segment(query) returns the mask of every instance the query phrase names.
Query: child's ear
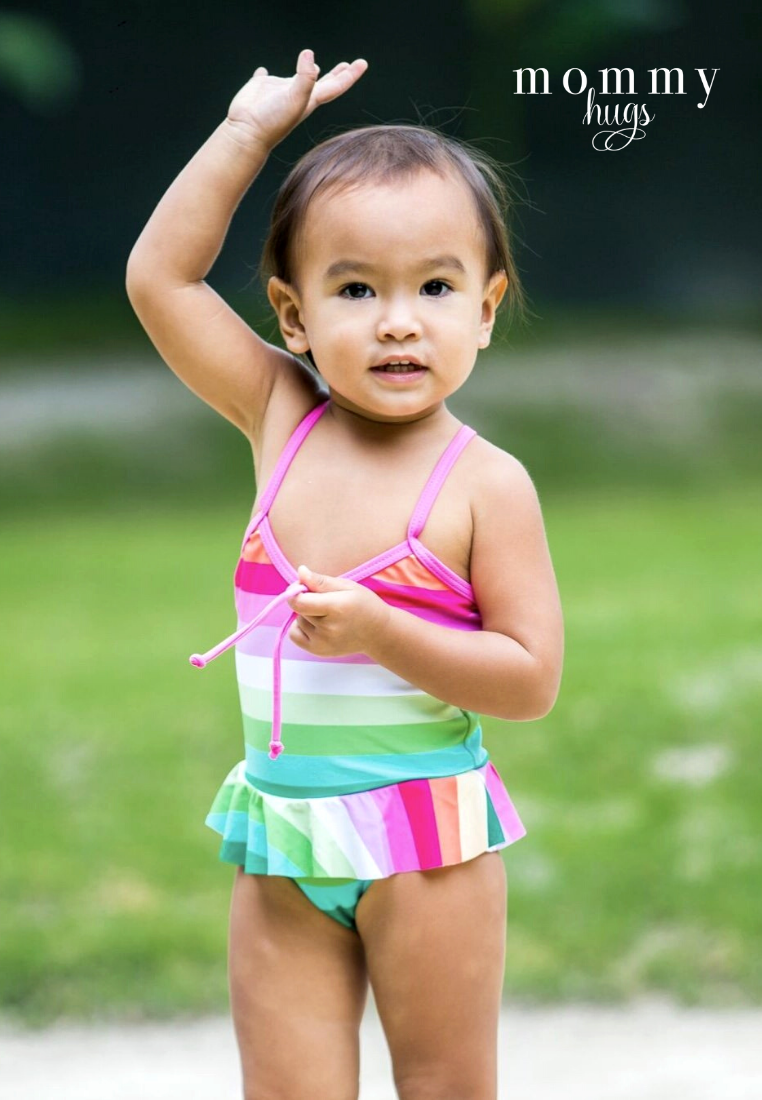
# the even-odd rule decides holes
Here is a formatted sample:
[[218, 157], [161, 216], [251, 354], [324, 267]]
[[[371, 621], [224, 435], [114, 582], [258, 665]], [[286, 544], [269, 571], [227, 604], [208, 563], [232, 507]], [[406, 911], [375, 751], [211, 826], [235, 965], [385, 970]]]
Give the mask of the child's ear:
[[497, 309], [506, 291], [508, 284], [508, 278], [503, 270], [493, 273], [488, 283], [483, 301], [480, 328], [479, 348], [485, 348], [489, 345]]
[[309, 349], [309, 344], [302, 320], [301, 309], [298, 295], [294, 287], [273, 275], [268, 281], [267, 290], [267, 296], [278, 317], [279, 326], [288, 350], [296, 354], [305, 354]]

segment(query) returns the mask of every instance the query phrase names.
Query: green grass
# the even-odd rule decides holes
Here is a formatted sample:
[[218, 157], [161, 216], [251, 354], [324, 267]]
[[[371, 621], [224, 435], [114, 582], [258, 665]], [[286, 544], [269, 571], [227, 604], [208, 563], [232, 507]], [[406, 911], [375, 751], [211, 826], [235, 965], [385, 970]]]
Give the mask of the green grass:
[[[557, 707], [541, 723], [488, 729], [487, 743], [524, 817], [529, 833], [509, 856], [508, 989], [531, 999], [577, 997], [611, 1000], [660, 989], [687, 1003], [759, 1002], [762, 991], [760, 890], [762, 886], [762, 808], [758, 737], [762, 692], [762, 584], [759, 569], [762, 519], [754, 490], [713, 496], [599, 498], [555, 503], [546, 519], [565, 611], [567, 660]], [[663, 766], [666, 754], [716, 748], [723, 766], [714, 779], [695, 785]]]
[[[509, 883], [506, 994], [535, 1001], [577, 998], [616, 1000], [647, 989], [665, 990], [689, 1004], [762, 1000], [760, 955], [762, 871], [758, 722], [762, 697], [762, 586], [758, 565], [762, 517], [753, 489], [714, 495], [603, 494], [546, 502], [545, 518], [565, 611], [566, 661], [560, 697], [551, 715], [534, 723], [485, 722], [485, 742], [527, 826], [528, 836], [505, 853]], [[233, 627], [232, 570], [246, 509], [208, 505], [19, 518], [6, 524], [2, 542], [3, 662], [7, 675], [2, 722], [3, 885], [0, 894], [0, 1003], [4, 1011], [38, 1024], [60, 1016], [162, 1016], [226, 1008], [225, 956], [231, 868], [217, 861], [217, 836], [202, 823], [216, 788], [241, 754], [242, 738], [232, 658], [199, 672], [187, 660]], [[663, 777], [656, 766], [661, 753], [720, 745], [727, 753], [726, 770], [702, 786]]]
[[[661, 339], [658, 318], [641, 321], [653, 341], [643, 352], [614, 321], [556, 317], [541, 326], [550, 340], [547, 357], [525, 334], [522, 354], [484, 361], [464, 388], [461, 418], [524, 461], [538, 486], [564, 610], [566, 654], [561, 692], [553, 712], [538, 723], [484, 722], [486, 744], [529, 831], [504, 853], [509, 883], [505, 995], [531, 1002], [577, 999], [616, 1001], [660, 990], [687, 1004], [762, 1003], [762, 771], [758, 739], [762, 702], [762, 575], [759, 570], [762, 392], [754, 380], [753, 343], [710, 342], [695, 364], [697, 323], [685, 347]], [[163, 1017], [227, 1009], [226, 941], [232, 868], [217, 861], [218, 837], [203, 822], [218, 786], [242, 753], [242, 731], [232, 653], [200, 673], [187, 659], [229, 633], [235, 624], [231, 573], [255, 491], [250, 448], [242, 435], [209, 410], [206, 416], [131, 433], [49, 435], [0, 453], [0, 580], [3, 699], [0, 718], [0, 1012], [34, 1025], [58, 1018]], [[72, 346], [83, 317], [74, 310], [49, 321]], [[100, 318], [90, 335], [113, 349], [119, 341]]]

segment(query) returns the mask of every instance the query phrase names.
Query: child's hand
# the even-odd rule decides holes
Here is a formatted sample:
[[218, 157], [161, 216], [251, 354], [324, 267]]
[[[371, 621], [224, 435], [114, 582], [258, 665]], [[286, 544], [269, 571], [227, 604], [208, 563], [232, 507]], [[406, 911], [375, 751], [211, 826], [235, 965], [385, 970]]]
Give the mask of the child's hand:
[[318, 106], [335, 99], [349, 89], [367, 69], [367, 62], [361, 58], [350, 63], [340, 62], [328, 73], [318, 80], [319, 67], [310, 48], [300, 51], [294, 76], [285, 78], [269, 75], [267, 69], [261, 66], [256, 69], [253, 76], [234, 97], [228, 110], [227, 121], [242, 133], [242, 140], [259, 142], [270, 150]]
[[288, 638], [296, 645], [318, 656], [338, 656], [365, 652], [371, 638], [378, 636], [389, 616], [389, 607], [375, 592], [349, 579], [316, 574], [303, 565], [298, 570], [300, 582], [307, 585], [310, 591], [293, 596], [286, 601], [293, 611], [299, 612], [289, 630]]

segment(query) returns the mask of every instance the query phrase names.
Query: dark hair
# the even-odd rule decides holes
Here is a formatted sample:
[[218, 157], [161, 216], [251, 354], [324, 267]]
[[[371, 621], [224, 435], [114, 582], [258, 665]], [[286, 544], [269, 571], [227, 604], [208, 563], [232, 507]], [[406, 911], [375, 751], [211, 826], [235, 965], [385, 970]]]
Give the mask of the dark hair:
[[272, 209], [269, 233], [264, 244], [260, 264], [260, 274], [265, 287], [270, 277], [275, 276], [290, 284], [295, 284], [295, 254], [308, 205], [317, 194], [332, 189], [339, 190], [372, 181], [383, 182], [412, 176], [425, 168], [442, 176], [453, 172], [464, 181], [473, 197], [486, 242], [487, 279], [500, 270], [506, 273], [508, 284], [506, 295], [512, 317], [516, 311], [524, 320], [526, 308], [525, 299], [513, 258], [506, 226], [511, 194], [501, 175], [499, 164], [486, 153], [432, 128], [409, 124], [367, 126], [339, 133], [314, 146], [296, 162], [280, 187]]

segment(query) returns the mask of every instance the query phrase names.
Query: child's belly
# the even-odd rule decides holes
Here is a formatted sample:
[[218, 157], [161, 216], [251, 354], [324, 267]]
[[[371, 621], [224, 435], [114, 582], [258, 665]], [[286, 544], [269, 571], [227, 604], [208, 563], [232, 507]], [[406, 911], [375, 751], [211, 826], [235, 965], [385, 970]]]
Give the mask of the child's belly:
[[281, 661], [281, 734], [286, 750], [274, 761], [269, 756], [273, 709], [272, 668], [269, 660], [236, 650], [236, 663], [245, 745], [246, 771], [250, 781], [273, 793], [313, 795], [347, 793], [416, 778], [452, 775], [483, 765], [489, 758], [482, 744], [479, 716], [425, 693], [387, 669], [358, 654], [340, 658]]

